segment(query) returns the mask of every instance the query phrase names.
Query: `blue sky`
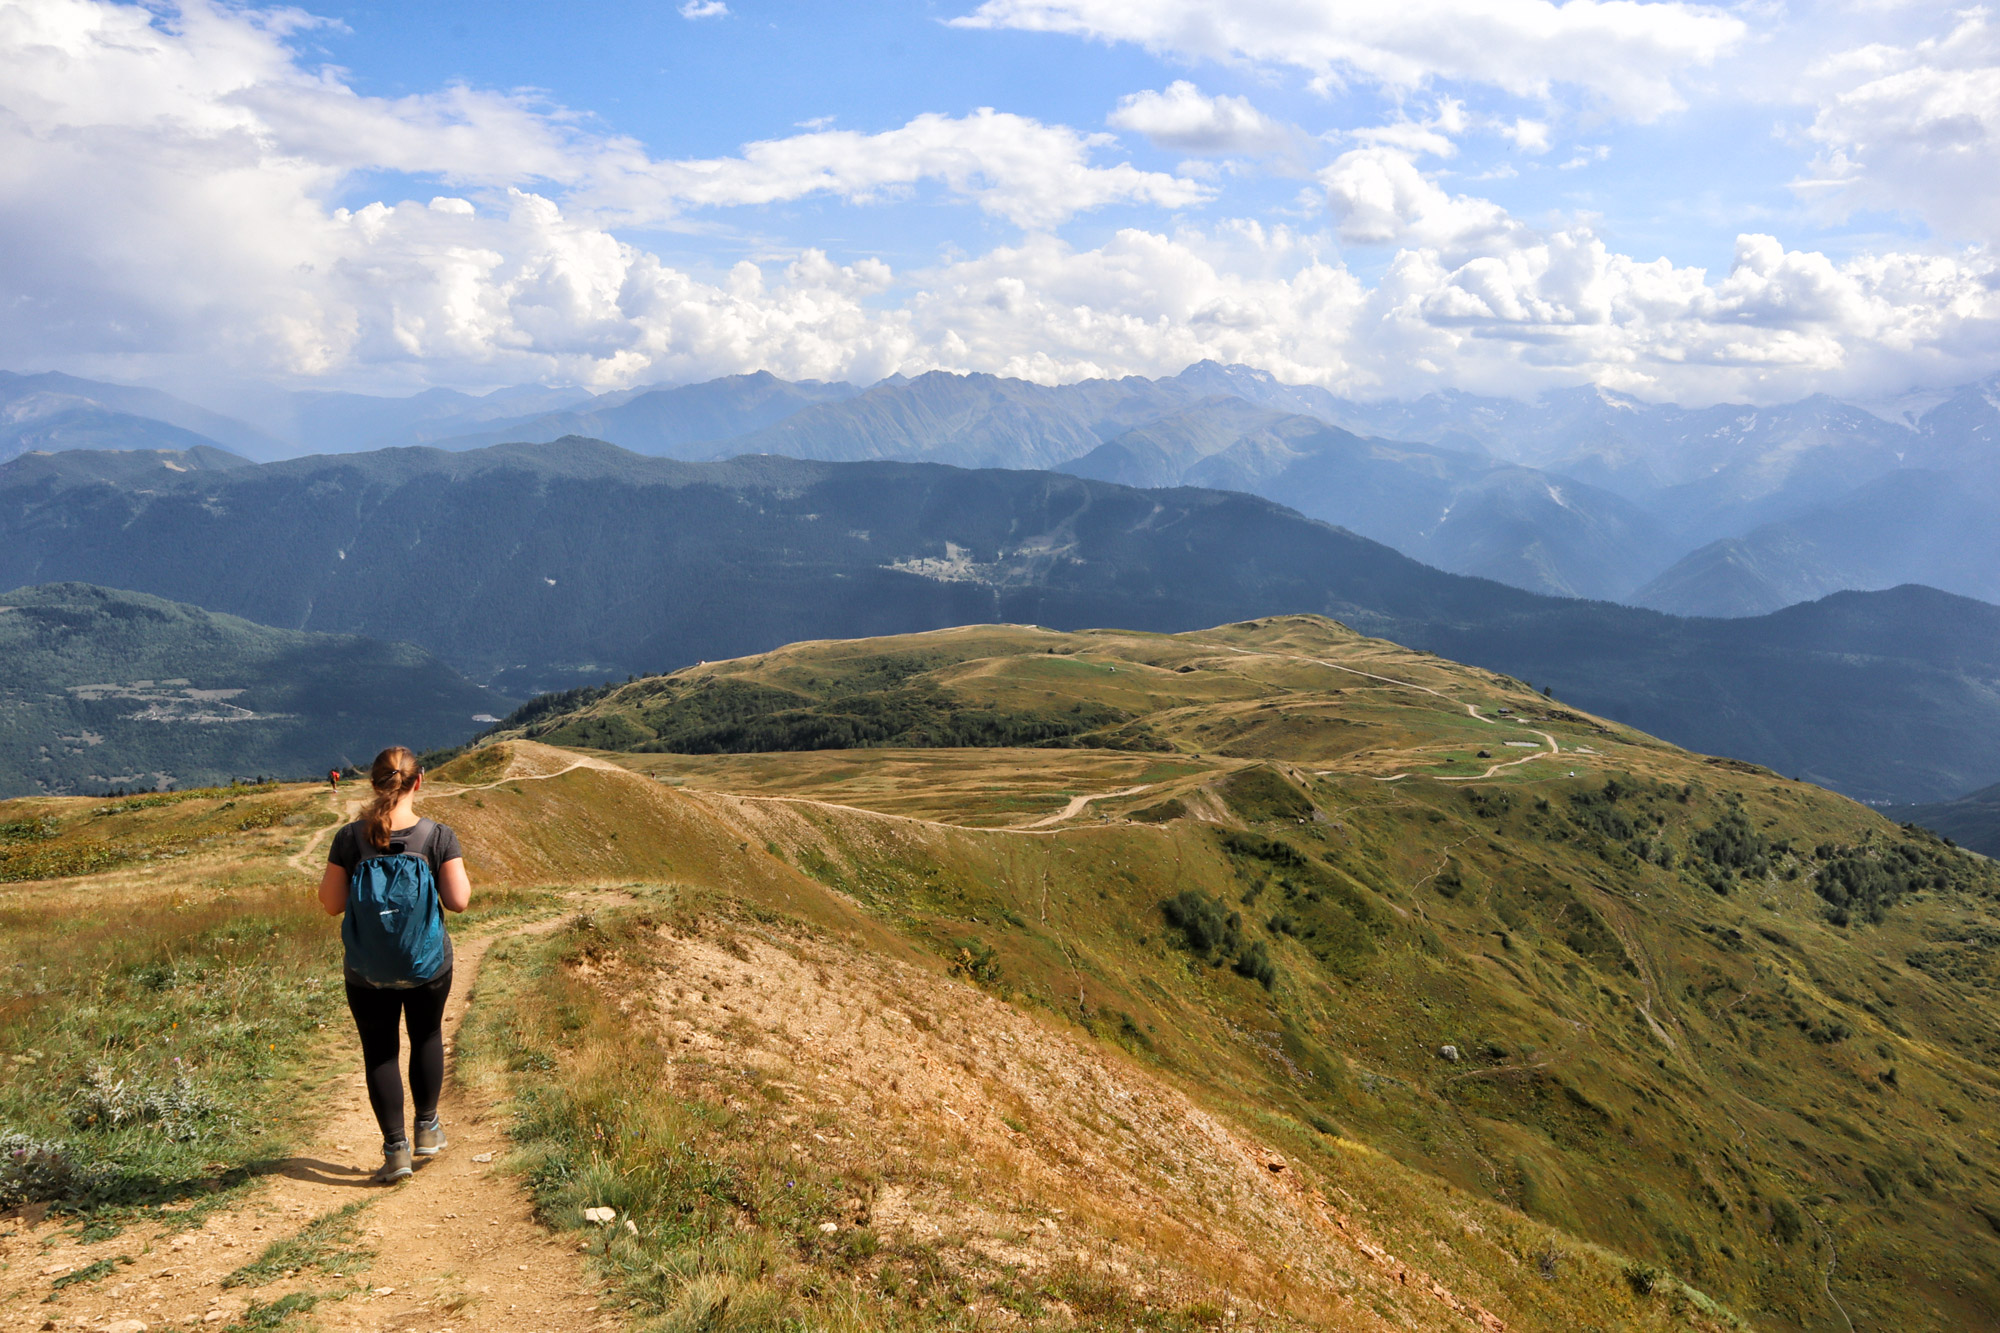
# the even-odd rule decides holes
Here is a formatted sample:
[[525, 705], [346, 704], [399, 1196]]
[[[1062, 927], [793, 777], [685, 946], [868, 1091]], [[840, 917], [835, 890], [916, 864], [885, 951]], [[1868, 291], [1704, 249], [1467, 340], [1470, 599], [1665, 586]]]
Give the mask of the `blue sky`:
[[1701, 5], [1669, 0], [1420, 0], [1368, 9], [1298, 0], [997, 0], [845, 6], [756, 3], [231, 6], [0, 0], [1, 130], [0, 361], [16, 369], [59, 368], [157, 382], [231, 375], [388, 392], [540, 381], [611, 388], [753, 370], [856, 381], [941, 367], [1057, 379], [1171, 371], [1208, 355], [1369, 398], [1451, 387], [1514, 393], [1592, 381], [1657, 399], [1774, 401], [1820, 390], [1865, 399], [1958, 382], [1999, 369], [2000, 28], [1979, 11], [1894, 3]]
[[[1193, 78], [1206, 93], [1245, 98], [1274, 118], [1321, 136], [1384, 124], [1441, 96], [1464, 98], [1475, 113], [1508, 118], [1545, 115], [1544, 104], [1469, 84], [1414, 92], [1359, 83], [1329, 93], [1263, 69], [1156, 55], [1136, 45], [951, 26], [973, 5], [890, 4], [848, 6], [736, 3], [726, 17], [690, 22], [668, 3], [560, 7], [539, 3], [314, 6], [346, 27], [314, 40], [323, 58], [350, 69], [356, 90], [389, 97], [419, 94], [453, 81], [486, 88], [530, 88], [672, 156], [723, 156], [752, 141], [784, 137], [815, 121], [877, 133], [927, 111], [957, 116], [990, 106], [1054, 123], [1101, 130], [1123, 94]], [[1925, 234], [1920, 222], [1881, 214], [1828, 226], [1812, 216], [1786, 187], [1806, 156], [1783, 135], [1811, 118], [1783, 106], [1748, 112], [1740, 101], [1719, 99], [1640, 126], [1585, 110], [1554, 136], [1554, 154], [1524, 160], [1496, 133], [1466, 135], [1450, 172], [1462, 180], [1512, 166], [1522, 175], [1471, 184], [1522, 217], [1594, 211], [1604, 235], [1651, 258], [1726, 267], [1737, 232], [1783, 221], [1798, 237], [1842, 258], [1885, 227], [1900, 238]], [[754, 249], [760, 236], [919, 263], [965, 230], [968, 219], [890, 205], [839, 218], [822, 209], [768, 212], [710, 254]], [[1231, 202], [1259, 212], [1291, 206], [1304, 176], [1273, 173], [1233, 181]], [[1189, 155], [1123, 134], [1119, 155], [1150, 169], [1168, 171]], [[1069, 230], [1084, 237], [1135, 220], [1125, 213], [1079, 219]], [[1348, 262], [1379, 265], [1388, 257], [1359, 246]], [[373, 181], [356, 181], [348, 196], [365, 204]], [[1580, 155], [1589, 166], [1560, 170]]]

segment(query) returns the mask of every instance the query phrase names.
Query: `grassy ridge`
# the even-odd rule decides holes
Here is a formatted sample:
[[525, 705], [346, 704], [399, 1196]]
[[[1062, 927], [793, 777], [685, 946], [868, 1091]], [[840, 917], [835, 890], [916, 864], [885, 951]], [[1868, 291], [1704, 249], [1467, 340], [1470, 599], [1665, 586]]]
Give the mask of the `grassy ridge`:
[[[1055, 635], [990, 628], [869, 644], [808, 645], [703, 669], [709, 678], [784, 686], [839, 678], [855, 656], [933, 654], [927, 679], [972, 706], [1115, 706], [1179, 748], [1185, 769], [1124, 798], [1103, 800], [1057, 839], [885, 825], [803, 801], [745, 807], [754, 847], [846, 896], [966, 978], [1225, 1098], [1234, 1114], [1355, 1136], [1422, 1170], [1689, 1282], [1772, 1325], [1810, 1327], [1830, 1316], [1828, 1281], [1855, 1318], [1978, 1323], [2000, 1310], [1992, 1277], [2000, 1188], [1989, 1110], [2000, 1101], [2000, 1046], [1992, 1039], [1999, 886], [1991, 866], [1839, 798], [1746, 764], [1704, 760], [1532, 696], [1516, 684], [1293, 618], [1186, 636]], [[1032, 750], [930, 763], [923, 790], [952, 790], [966, 822], [989, 822], [1004, 792], [1035, 769]], [[788, 796], [903, 810], [876, 771], [916, 772], [901, 754], [782, 770]], [[1504, 740], [1548, 733], [1562, 753], [1471, 782], [1382, 781], [1398, 773], [1472, 777], [1517, 754]], [[633, 757], [631, 766], [702, 786], [702, 765]], [[763, 759], [728, 762], [723, 786], [781, 770]], [[633, 696], [614, 691], [591, 706], [607, 716]]]
[[[1245, 1123], [1323, 1185], [1367, 1211], [1376, 1239], [1421, 1253], [1428, 1238], [1447, 1233], [1469, 1249], [1463, 1259], [1421, 1260], [1453, 1285], [1458, 1315], [1403, 1277], [1352, 1270], [1353, 1249], [1304, 1236], [1248, 1259], [1213, 1247], [1200, 1218], [1133, 1217], [1086, 1187], [1062, 1193], [991, 1145], [957, 1142], [919, 1110], [886, 1113], [862, 1091], [838, 1084], [853, 1100], [815, 1098], [816, 1076], [766, 1046], [689, 1056], [657, 1023], [635, 1023], [634, 986], [684, 972], [692, 948], [755, 962], [775, 946], [826, 961], [844, 950], [822, 932], [680, 885], [641, 890], [642, 907], [580, 916], [561, 934], [494, 952], [467, 1051], [484, 1069], [512, 1071], [518, 1167], [529, 1177], [545, 1222], [579, 1233], [614, 1286], [615, 1300], [645, 1328], [743, 1330], [807, 1326], [840, 1329], [958, 1328], [996, 1318], [1052, 1327], [1195, 1330], [1246, 1316], [1262, 1327], [1339, 1329], [1462, 1326], [1470, 1291], [1532, 1327], [1738, 1328], [1718, 1304], [1666, 1274], [1572, 1239], [1266, 1110]], [[1051, 1109], [1016, 1100], [1001, 1118], [1025, 1143], [1062, 1135]], [[1035, 1247], [1052, 1216], [1100, 1234], [1082, 1249]], [[898, 1202], [927, 1195], [942, 1208], [939, 1228], [896, 1225]], [[942, 995], [919, 1027], [937, 1039], [955, 1028], [959, 1005]], [[874, 974], [863, 964], [841, 980], [863, 1011]], [[596, 1223], [584, 1211], [609, 1208], [615, 1220]], [[1352, 1295], [1330, 1299], [1330, 1275]]]
[[[323, 789], [272, 784], [98, 800], [42, 798], [0, 803], [0, 1132], [0, 1207], [44, 1206], [103, 1235], [144, 1216], [186, 1226], [230, 1200], [310, 1129], [320, 1077], [352, 1037], [339, 977], [339, 934], [285, 857], [335, 818]], [[482, 894], [475, 922], [517, 911], [533, 895], [504, 891]]]

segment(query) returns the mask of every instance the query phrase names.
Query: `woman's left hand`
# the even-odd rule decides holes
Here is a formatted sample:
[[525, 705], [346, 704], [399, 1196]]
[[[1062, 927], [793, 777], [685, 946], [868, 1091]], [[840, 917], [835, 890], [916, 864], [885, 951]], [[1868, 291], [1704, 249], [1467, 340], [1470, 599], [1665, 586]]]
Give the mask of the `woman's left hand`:
[[349, 881], [348, 872], [338, 864], [328, 863], [317, 891], [320, 904], [328, 915], [338, 916], [344, 913], [347, 900]]

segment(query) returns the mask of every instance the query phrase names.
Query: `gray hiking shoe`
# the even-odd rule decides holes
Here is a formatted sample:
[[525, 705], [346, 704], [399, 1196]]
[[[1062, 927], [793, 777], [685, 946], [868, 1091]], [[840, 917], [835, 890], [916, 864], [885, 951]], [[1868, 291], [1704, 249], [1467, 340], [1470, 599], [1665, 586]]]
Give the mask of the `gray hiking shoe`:
[[426, 1157], [434, 1155], [449, 1145], [440, 1120], [434, 1118], [427, 1122], [420, 1120], [416, 1123], [413, 1152], [415, 1156]]
[[370, 1179], [373, 1184], [392, 1184], [413, 1175], [412, 1152], [408, 1139], [384, 1144], [384, 1161], [382, 1166]]

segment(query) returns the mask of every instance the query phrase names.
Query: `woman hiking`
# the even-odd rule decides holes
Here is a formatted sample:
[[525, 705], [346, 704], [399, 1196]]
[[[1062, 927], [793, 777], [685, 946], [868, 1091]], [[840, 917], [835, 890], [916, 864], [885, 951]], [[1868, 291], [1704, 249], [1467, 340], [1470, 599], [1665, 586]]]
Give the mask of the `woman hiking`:
[[[416, 815], [413, 806], [424, 776], [412, 751], [397, 745], [379, 753], [368, 775], [374, 793], [361, 819], [342, 826], [334, 836], [317, 897], [328, 915], [343, 915], [345, 993], [359, 1033], [370, 1102], [383, 1134], [384, 1164], [371, 1180], [390, 1185], [413, 1174], [413, 1157], [430, 1157], [448, 1145], [436, 1112], [444, 1074], [441, 1022], [452, 979], [453, 953], [440, 909], [463, 913], [470, 904], [471, 888], [458, 838], [449, 827]], [[414, 1144], [405, 1130], [403, 1078], [399, 1067], [399, 1019], [407, 1030], [411, 1046], [408, 1077], [416, 1114]]]

